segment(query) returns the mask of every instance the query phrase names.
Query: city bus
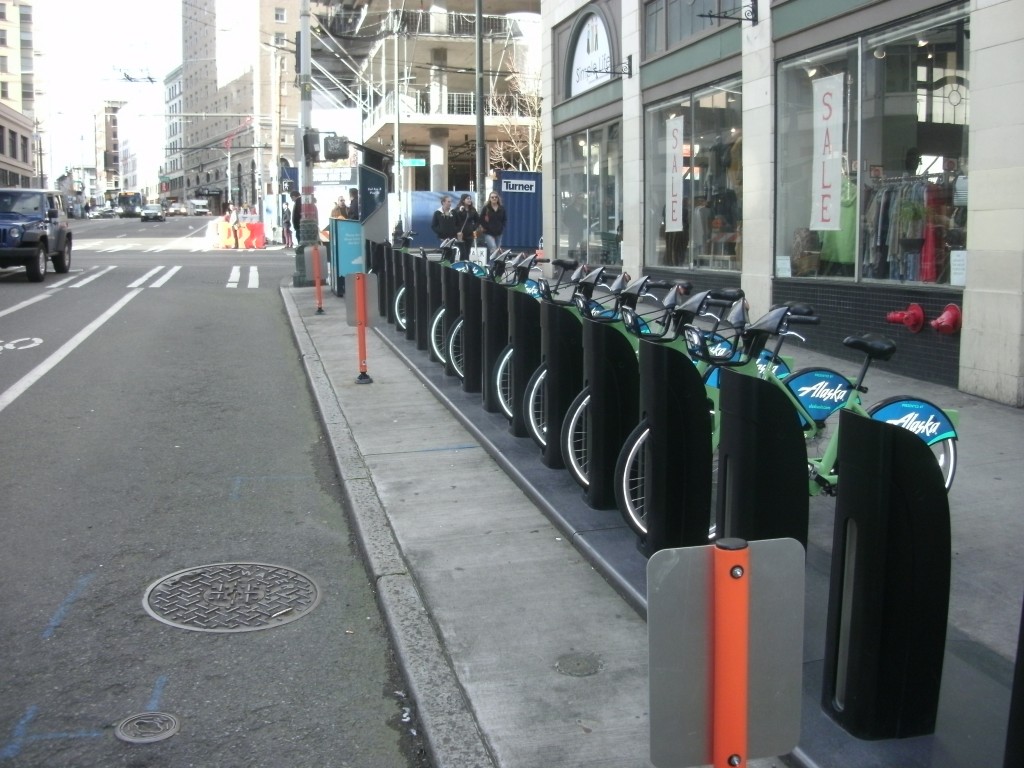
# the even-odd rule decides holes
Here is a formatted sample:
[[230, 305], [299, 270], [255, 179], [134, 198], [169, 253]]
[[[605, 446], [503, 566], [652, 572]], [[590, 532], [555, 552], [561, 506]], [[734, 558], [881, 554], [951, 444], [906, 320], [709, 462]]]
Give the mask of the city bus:
[[122, 191], [117, 194], [116, 203], [119, 217], [141, 217], [142, 211], [146, 203], [145, 197], [139, 192], [132, 192]]

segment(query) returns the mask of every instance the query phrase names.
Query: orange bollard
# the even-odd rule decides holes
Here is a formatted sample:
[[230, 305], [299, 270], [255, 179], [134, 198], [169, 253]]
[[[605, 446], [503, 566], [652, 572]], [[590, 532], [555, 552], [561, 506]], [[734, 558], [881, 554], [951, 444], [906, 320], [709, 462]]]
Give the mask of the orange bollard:
[[726, 538], [715, 541], [712, 566], [713, 572], [712, 753], [714, 768], [734, 768], [747, 765], [749, 633], [749, 547], [743, 539]]
[[372, 379], [367, 372], [366, 329], [368, 325], [366, 292], [367, 288], [367, 282], [365, 273], [358, 273], [354, 274], [355, 282], [355, 290], [359, 370], [359, 375], [356, 380], [356, 384], [372, 383]]
[[313, 276], [315, 289], [315, 296], [317, 309], [316, 314], [324, 314], [322, 296], [322, 283], [319, 245], [312, 245]]

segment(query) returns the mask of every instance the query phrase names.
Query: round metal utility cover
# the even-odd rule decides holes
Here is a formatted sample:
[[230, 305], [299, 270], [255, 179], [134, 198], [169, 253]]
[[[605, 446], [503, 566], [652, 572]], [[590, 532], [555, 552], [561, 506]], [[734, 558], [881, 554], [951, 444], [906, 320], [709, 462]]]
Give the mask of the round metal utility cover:
[[597, 674], [603, 667], [600, 659], [596, 654], [588, 653], [573, 652], [562, 655], [556, 661], [554, 667], [556, 671], [563, 675], [575, 677], [585, 677]]
[[171, 714], [159, 712], [146, 712], [133, 715], [120, 722], [116, 727], [115, 732], [116, 737], [123, 741], [133, 743], [150, 743], [166, 739], [179, 732], [180, 724], [178, 718]]
[[280, 626], [302, 617], [318, 605], [320, 597], [318, 587], [312, 579], [297, 571], [280, 566], [256, 563], [217, 563], [183, 570], [164, 577], [148, 587], [143, 598], [143, 608], [157, 620], [185, 629], [208, 632], [239, 632], [260, 630]]

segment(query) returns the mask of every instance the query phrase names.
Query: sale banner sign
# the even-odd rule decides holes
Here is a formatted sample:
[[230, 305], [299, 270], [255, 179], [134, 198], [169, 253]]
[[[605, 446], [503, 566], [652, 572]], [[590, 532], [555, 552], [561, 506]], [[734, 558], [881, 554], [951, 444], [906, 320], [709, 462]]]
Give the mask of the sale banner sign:
[[840, 230], [840, 196], [842, 172], [844, 107], [843, 91], [845, 75], [838, 74], [813, 81], [813, 98], [814, 144], [810, 230]]
[[665, 232], [681, 232], [684, 228], [684, 176], [686, 169], [684, 163], [684, 121], [682, 117], [668, 119], [666, 126], [666, 168], [666, 195]]

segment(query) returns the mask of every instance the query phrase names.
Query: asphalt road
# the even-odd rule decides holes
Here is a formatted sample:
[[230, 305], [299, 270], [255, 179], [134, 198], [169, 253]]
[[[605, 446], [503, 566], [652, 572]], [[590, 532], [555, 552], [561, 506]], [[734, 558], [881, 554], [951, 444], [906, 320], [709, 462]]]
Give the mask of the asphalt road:
[[[0, 270], [0, 726], [0, 764], [15, 766], [296, 766], [425, 766], [423, 746], [386, 631], [341, 502], [337, 480], [282, 306], [279, 286], [291, 278], [295, 261], [287, 251], [208, 251], [201, 236], [203, 220], [190, 217], [159, 223], [117, 220], [76, 221], [72, 273], [29, 284], [21, 270]], [[172, 715], [179, 731], [154, 743], [123, 742], [114, 731], [120, 721], [151, 710]], [[211, 631], [182, 604], [156, 605], [155, 595], [193, 588], [192, 577], [206, 580], [199, 600], [228, 631]], [[281, 577], [283, 607], [256, 632], [235, 621], [269, 592], [267, 573]], [[126, 735], [145, 739], [157, 720], [134, 719]]]

